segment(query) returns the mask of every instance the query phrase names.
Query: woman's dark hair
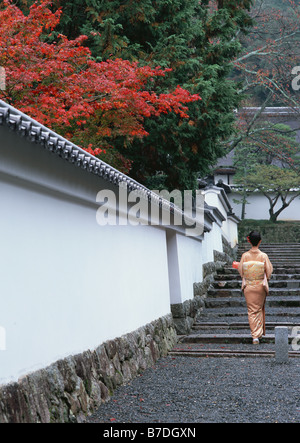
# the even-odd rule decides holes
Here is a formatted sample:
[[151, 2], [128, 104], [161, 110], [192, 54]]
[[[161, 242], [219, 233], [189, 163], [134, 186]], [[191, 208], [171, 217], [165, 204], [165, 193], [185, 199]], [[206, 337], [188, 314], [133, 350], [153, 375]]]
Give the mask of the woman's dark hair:
[[248, 238], [252, 246], [257, 246], [261, 240], [262, 240], [261, 235], [258, 231], [253, 231], [249, 234]]

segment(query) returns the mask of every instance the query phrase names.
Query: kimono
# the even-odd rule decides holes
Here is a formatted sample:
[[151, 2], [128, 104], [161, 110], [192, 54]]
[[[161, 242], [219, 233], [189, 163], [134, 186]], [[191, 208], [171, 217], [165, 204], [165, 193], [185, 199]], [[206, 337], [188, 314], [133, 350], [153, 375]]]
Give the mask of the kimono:
[[273, 271], [273, 267], [269, 259], [268, 255], [253, 247], [251, 250], [243, 254], [242, 258], [239, 264], [238, 270], [243, 280], [242, 289], [244, 293], [247, 305], [249, 323], [253, 339], [258, 339], [265, 335], [266, 330], [265, 321], [265, 308], [266, 298], [269, 293], [269, 287], [268, 282], [270, 279]]

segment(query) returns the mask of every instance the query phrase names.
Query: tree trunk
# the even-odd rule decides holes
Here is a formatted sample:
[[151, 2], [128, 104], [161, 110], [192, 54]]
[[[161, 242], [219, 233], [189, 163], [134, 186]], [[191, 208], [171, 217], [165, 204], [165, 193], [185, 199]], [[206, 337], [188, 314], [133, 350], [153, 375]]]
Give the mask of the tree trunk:
[[277, 217], [279, 217], [275, 214], [271, 214], [273, 215], [270, 215], [270, 222], [275, 223], [277, 222]]
[[288, 207], [290, 203], [284, 203], [281, 208], [274, 213], [274, 207], [271, 207], [269, 211], [270, 215], [270, 221], [274, 223], [277, 222], [278, 217], [281, 213], [282, 212]]

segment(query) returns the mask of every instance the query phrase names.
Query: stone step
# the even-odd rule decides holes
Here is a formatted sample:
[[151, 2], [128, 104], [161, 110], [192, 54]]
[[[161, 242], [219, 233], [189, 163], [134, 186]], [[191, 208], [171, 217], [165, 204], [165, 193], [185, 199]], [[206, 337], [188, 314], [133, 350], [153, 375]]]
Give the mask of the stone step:
[[[269, 255], [281, 253], [289, 255], [288, 254], [300, 255], [300, 248], [260, 248], [261, 252], [267, 253]], [[241, 253], [242, 253], [246, 252], [250, 250], [250, 247], [245, 247], [247, 248], [238, 248], [238, 252]]]
[[[240, 334], [194, 334], [192, 333], [188, 336], [180, 339], [181, 343], [188, 343], [215, 344], [213, 343], [222, 344], [252, 344], [253, 340], [249, 332], [244, 334], [238, 333]], [[267, 334], [260, 339], [261, 343], [275, 343], [275, 334]], [[292, 343], [295, 338], [295, 335], [289, 335], [289, 343]]]
[[[248, 339], [246, 343], [217, 343], [216, 341], [213, 343], [207, 343], [179, 342], [169, 354], [175, 357], [180, 356], [202, 358], [214, 357], [237, 358], [253, 358], [262, 357], [275, 358], [275, 346], [274, 342], [261, 342], [259, 346], [253, 346], [252, 339]], [[289, 347], [289, 358], [300, 358], [300, 353], [298, 350], [294, 350], [290, 342]], [[181, 339], [184, 340], [185, 336]]]
[[[266, 336], [262, 338], [260, 346], [253, 347], [251, 334], [249, 325], [246, 301], [241, 288], [242, 280], [237, 270], [228, 265], [222, 270], [218, 271], [207, 293], [207, 297], [204, 301], [204, 309], [195, 324], [189, 336], [181, 337], [180, 342], [173, 350], [171, 355], [182, 355], [199, 358], [216, 357], [270, 357], [275, 357], [275, 327], [282, 326], [289, 328], [289, 357], [300, 357], [300, 352], [296, 352], [291, 344], [299, 330], [294, 328], [300, 328], [300, 244], [295, 245], [265, 245], [265, 249], [260, 248], [269, 255], [274, 267], [274, 273], [269, 283], [270, 287], [270, 293], [266, 301]], [[244, 249], [240, 248], [239, 253], [250, 249], [248, 244]]]
[[[273, 274], [271, 279], [270, 282], [278, 280], [283, 281], [287, 281], [291, 280], [298, 281], [300, 280], [300, 274]], [[224, 281], [233, 281], [231, 282], [237, 281], [241, 281], [241, 277], [237, 272], [235, 275], [231, 274], [219, 274], [215, 276], [215, 282]]]
[[[221, 329], [228, 330], [249, 330], [249, 323], [240, 321], [241, 322], [236, 322], [230, 321], [232, 322], [203, 322], [195, 323], [192, 329], [195, 331], [219, 330]], [[292, 322], [266, 322], [266, 330], [274, 330], [274, 328], [280, 326], [284, 327], [288, 327], [291, 331], [298, 326], [300, 331], [300, 320], [298, 323]]]
[[[280, 253], [288, 255], [290, 254], [297, 255], [297, 254], [300, 255], [300, 248], [293, 249], [287, 248], [260, 248], [261, 252], [267, 253], [269, 255], [276, 254]], [[251, 249], [248, 247], [246, 248], [240, 248], [239, 247], [238, 252], [243, 253], [248, 251]]]
[[292, 259], [288, 259], [282, 258], [284, 257], [274, 259], [274, 258], [269, 257], [273, 267], [288, 266], [300, 266], [300, 259], [298, 258]]
[[[280, 261], [285, 260], [289, 263], [294, 261], [298, 261], [299, 263], [300, 258], [300, 254], [291, 254], [278, 253], [274, 254], [268, 254], [268, 256], [272, 262], [275, 261]], [[236, 257], [240, 258], [242, 257], [242, 253], [238, 253]]]
[[[246, 307], [246, 300], [242, 297], [218, 297], [216, 298], [212, 297], [208, 297], [204, 302], [206, 308], [211, 308], [234, 307]], [[274, 296], [276, 297], [268, 296], [266, 303], [266, 307], [300, 307], [300, 302], [299, 297], [288, 296], [283, 298]]]
[[[261, 243], [260, 250], [264, 251], [265, 250], [272, 250], [276, 249], [283, 250], [300, 250], [300, 243], [283, 243], [265, 244]], [[248, 243], [240, 243], [238, 249], [244, 249], [249, 250], [250, 246], [251, 245], [247, 242]]]
[[[274, 267], [274, 274], [289, 274], [299, 275], [300, 273], [300, 266], [284, 266], [286, 267], [281, 266], [279, 267]], [[239, 274], [237, 270], [229, 267], [225, 267], [222, 271], [217, 271], [217, 274], [220, 275], [220, 274], [238, 276]]]
[[[300, 248], [281, 248], [275, 247], [277, 248], [260, 248], [260, 251], [269, 255], [281, 253], [286, 254], [291, 254], [300, 255]], [[238, 248], [237, 252], [240, 253], [248, 252], [250, 249], [250, 247], [245, 247], [247, 248]]]
[[280, 259], [274, 260], [275, 259], [270, 259], [271, 262], [273, 266], [273, 268], [280, 268], [282, 267], [286, 269], [287, 268], [295, 268], [295, 267], [299, 268], [300, 266], [300, 259], [289, 261], [284, 259]]
[[[288, 263], [289, 265], [289, 263], [293, 264], [294, 263], [299, 264], [300, 259], [299, 255], [295, 256], [288, 255], [286, 256], [282, 254], [281, 254], [277, 256], [268, 255], [270, 260], [273, 264]], [[241, 258], [241, 256], [238, 257]]]
[[[220, 323], [221, 325], [229, 322], [236, 323], [241, 322], [248, 325], [248, 315], [246, 306], [241, 306], [237, 307], [224, 307], [216, 309], [214, 308], [206, 308], [207, 313], [199, 318], [204, 322], [207, 323]], [[266, 314], [268, 324], [275, 323], [279, 325], [285, 323], [291, 323], [295, 325], [300, 325], [300, 311], [297, 307], [298, 313], [293, 311], [297, 308], [279, 307], [267, 307]], [[240, 332], [243, 329], [238, 329]]]
[[[262, 246], [259, 248], [262, 252], [267, 253], [275, 253], [280, 252], [280, 251], [284, 253], [286, 252], [295, 253], [300, 253], [300, 247], [298, 246], [282, 245], [282, 248], [278, 245], [273, 246], [275, 247], [271, 246], [267, 247], [267, 246], [262, 247]], [[246, 252], [250, 250], [251, 248], [249, 244], [246, 246], [239, 246], [237, 250], [239, 251], [237, 252]]]
[[[273, 256], [274, 257], [279, 257], [280, 255], [286, 257], [299, 257], [300, 255], [300, 249], [299, 251], [291, 250], [274, 250], [266, 251], [268, 250], [262, 251], [264, 250], [260, 251], [266, 253], [269, 257]], [[238, 253], [241, 254], [246, 252], [250, 249], [246, 250], [238, 250]]]
[[[275, 351], [264, 351], [259, 349], [251, 350], [217, 350], [205, 349], [197, 351], [187, 350], [176, 351], [176, 350], [169, 352], [169, 355], [175, 357], [180, 357], [203, 358], [264, 358], [275, 358], [276, 354]], [[300, 358], [300, 352], [294, 351], [289, 351], [289, 358]]]
[[[292, 261], [292, 259], [294, 259], [299, 260], [300, 254], [300, 253], [296, 252], [298, 253], [281, 252], [279, 251], [277, 252], [269, 253], [267, 254], [270, 259], [272, 258], [275, 259], [279, 259], [283, 258], [289, 260], [287, 261]], [[239, 257], [241, 257], [244, 252], [243, 251], [239, 251], [237, 255]], [[246, 250], [245, 252], [247, 252]]]
[[[226, 322], [230, 321], [234, 322], [238, 322], [242, 321], [247, 322], [248, 318], [247, 309], [243, 306], [238, 306], [234, 307], [228, 307], [216, 309], [212, 308], [208, 308], [204, 310], [201, 316], [199, 321], [214, 322]], [[268, 307], [266, 314], [266, 321], [271, 322], [275, 322], [279, 323], [284, 321], [288, 322], [292, 322], [296, 324], [300, 323], [299, 316], [300, 318], [300, 307]]]
[[[274, 288], [295, 289], [299, 289], [300, 287], [300, 277], [299, 280], [289, 279], [291, 280], [270, 280], [269, 285], [270, 288]], [[235, 280], [227, 280], [223, 281], [221, 280], [215, 281], [212, 286], [216, 289], [240, 289], [242, 284], [241, 279], [237, 279]]]
[[281, 267], [285, 267], [286, 269], [287, 265], [289, 267], [299, 267], [300, 265], [300, 259], [287, 260], [283, 258], [274, 259], [270, 258], [270, 260], [274, 268]]
[[[227, 297], [239, 297], [243, 296], [243, 293], [240, 286], [239, 288], [235, 289], [226, 288], [210, 289], [207, 292], [208, 297], [220, 298]], [[300, 289], [298, 288], [277, 288], [273, 287], [275, 288], [270, 288], [269, 295], [269, 297], [280, 297], [285, 298], [289, 296], [294, 296], [294, 297], [298, 296], [300, 297]], [[299, 299], [299, 307], [300, 305], [300, 298]]]
[[285, 273], [287, 274], [273, 274], [271, 280], [299, 280], [300, 278], [300, 274], [291, 274]]

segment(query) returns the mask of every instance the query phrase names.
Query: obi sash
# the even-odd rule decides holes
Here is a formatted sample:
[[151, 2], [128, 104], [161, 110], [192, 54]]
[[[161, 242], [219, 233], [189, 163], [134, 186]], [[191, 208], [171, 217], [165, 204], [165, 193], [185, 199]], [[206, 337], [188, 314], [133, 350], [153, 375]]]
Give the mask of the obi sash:
[[264, 282], [266, 278], [265, 273], [265, 264], [262, 262], [254, 261], [250, 261], [248, 262], [244, 262], [243, 265], [243, 275], [244, 279], [243, 286], [256, 286]]

